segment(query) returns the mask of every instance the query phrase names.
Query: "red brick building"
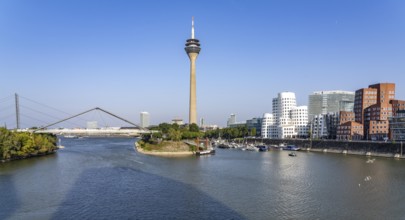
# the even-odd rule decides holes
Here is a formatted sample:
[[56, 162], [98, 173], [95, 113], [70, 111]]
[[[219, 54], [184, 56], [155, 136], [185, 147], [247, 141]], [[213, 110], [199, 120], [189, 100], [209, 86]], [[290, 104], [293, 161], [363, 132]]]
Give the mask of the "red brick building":
[[354, 121], [348, 121], [344, 123], [339, 125], [337, 131], [337, 139], [340, 140], [362, 140], [364, 135], [363, 134], [363, 129], [364, 131], [363, 125]]
[[362, 88], [364, 89], [360, 89], [355, 92], [355, 101], [354, 105], [355, 121], [362, 124], [364, 123], [364, 118], [365, 114], [364, 110], [370, 106], [376, 104], [377, 104], [377, 94], [378, 92], [376, 88]]
[[354, 126], [358, 128], [361, 123], [364, 132], [354, 132], [358, 135], [363, 134], [363, 139], [382, 140], [388, 138], [390, 135], [389, 120], [399, 110], [405, 109], [405, 101], [395, 100], [395, 83], [380, 83], [371, 85], [367, 88], [363, 88], [356, 91], [355, 95], [354, 112], [355, 117], [354, 121], [359, 124], [350, 124], [346, 122], [351, 120], [347, 117], [340, 119], [342, 127], [340, 132], [341, 136], [349, 134], [353, 136], [354, 128], [347, 128], [347, 126]]
[[391, 100], [390, 104], [392, 105], [392, 115], [395, 116], [396, 116], [398, 111], [403, 110], [405, 110], [405, 100]]
[[350, 121], [355, 121], [355, 113], [353, 112], [344, 111], [340, 111], [339, 114], [339, 124], [343, 124]]

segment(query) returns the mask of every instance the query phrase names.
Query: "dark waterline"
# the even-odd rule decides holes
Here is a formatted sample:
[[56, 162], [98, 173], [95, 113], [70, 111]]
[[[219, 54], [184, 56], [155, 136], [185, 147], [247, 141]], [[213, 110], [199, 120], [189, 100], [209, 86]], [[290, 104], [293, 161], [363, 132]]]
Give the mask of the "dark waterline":
[[134, 139], [119, 138], [114, 139], [94, 138], [90, 139], [63, 139], [62, 144], [66, 147], [54, 155], [0, 164], [0, 219], [193, 219], [382, 219], [405, 219], [405, 161], [377, 157], [373, 163], [365, 163], [369, 158], [361, 156], [298, 152], [296, 157], [289, 157], [287, 152], [280, 151], [266, 152], [251, 152], [217, 149], [217, 155], [206, 157], [163, 158], [139, 154], [134, 150]]

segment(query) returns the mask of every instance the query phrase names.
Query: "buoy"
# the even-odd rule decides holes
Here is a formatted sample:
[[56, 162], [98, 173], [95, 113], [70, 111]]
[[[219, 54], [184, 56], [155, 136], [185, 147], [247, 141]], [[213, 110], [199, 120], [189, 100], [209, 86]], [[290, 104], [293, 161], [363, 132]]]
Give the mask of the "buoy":
[[325, 154], [328, 150], [327, 149], [323, 149], [323, 151]]

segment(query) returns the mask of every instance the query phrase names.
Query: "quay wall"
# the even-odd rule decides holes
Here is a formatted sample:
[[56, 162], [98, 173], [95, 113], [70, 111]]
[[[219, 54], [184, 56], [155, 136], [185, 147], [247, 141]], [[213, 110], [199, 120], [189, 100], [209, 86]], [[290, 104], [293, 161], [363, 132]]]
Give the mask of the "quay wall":
[[405, 158], [403, 155], [405, 154], [405, 148], [402, 149], [402, 156], [401, 153], [401, 142], [385, 142], [363, 141], [348, 141], [326, 140], [319, 140], [297, 139], [249, 139], [249, 143], [255, 143], [262, 142], [267, 145], [278, 145], [283, 143], [286, 145], [295, 145], [305, 150], [318, 152], [322, 152], [343, 153], [360, 155], [377, 156], [394, 157]]

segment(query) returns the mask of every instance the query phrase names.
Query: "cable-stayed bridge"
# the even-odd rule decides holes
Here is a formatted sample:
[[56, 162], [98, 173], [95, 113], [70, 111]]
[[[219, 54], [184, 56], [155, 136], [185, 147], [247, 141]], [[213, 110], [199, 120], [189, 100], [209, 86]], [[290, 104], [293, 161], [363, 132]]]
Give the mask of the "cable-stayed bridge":
[[141, 127], [131, 121], [111, 112], [99, 107], [92, 108], [77, 114], [71, 114], [42, 103], [36, 101], [26, 97], [15, 94], [0, 99], [0, 125], [10, 129], [21, 131], [27, 131], [41, 133], [52, 133], [61, 135], [88, 136], [139, 136], [144, 133], [149, 133], [149, 130]]

